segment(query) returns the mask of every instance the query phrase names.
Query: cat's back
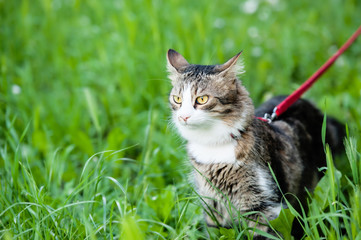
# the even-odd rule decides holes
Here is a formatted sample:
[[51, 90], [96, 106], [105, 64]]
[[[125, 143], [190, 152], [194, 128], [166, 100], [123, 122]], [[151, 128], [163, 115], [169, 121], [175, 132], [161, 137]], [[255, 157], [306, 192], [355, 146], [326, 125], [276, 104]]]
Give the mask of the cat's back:
[[[301, 144], [303, 153], [311, 152], [315, 155], [324, 155], [324, 153], [321, 134], [324, 115], [316, 106], [309, 101], [304, 99], [299, 99], [293, 104], [280, 116], [279, 116], [270, 124], [284, 131], [289, 135], [294, 137], [297, 144]], [[328, 117], [327, 120], [326, 141], [330, 146], [333, 151], [339, 151], [343, 146], [342, 142], [345, 135], [345, 126], [332, 117]], [[274, 108], [284, 100], [287, 96], [279, 96], [272, 98], [264, 103], [255, 110], [255, 115], [258, 117], [263, 117], [265, 113], [272, 113]]]
[[[303, 186], [309, 189], [314, 187], [322, 173], [317, 170], [321, 167], [326, 166], [326, 162], [322, 138], [322, 127], [324, 114], [310, 102], [302, 99], [296, 101], [293, 105], [271, 123], [262, 123], [270, 126], [268, 131], [271, 131], [281, 145], [286, 146], [287, 151], [278, 149], [276, 152], [280, 156], [275, 156], [271, 161], [274, 166], [274, 170], [278, 172], [281, 176], [277, 176], [278, 180], [286, 179], [291, 184], [291, 179], [298, 175], [294, 182], [295, 189], [285, 189], [294, 192], [301, 191], [300, 196], [306, 193], [301, 193], [303, 188], [299, 188], [296, 186]], [[342, 148], [342, 140], [345, 134], [344, 126], [336, 120], [332, 118], [327, 118], [326, 141], [332, 149], [337, 150]], [[285, 96], [278, 96], [267, 101], [254, 111], [257, 117], [263, 117], [265, 113], [271, 113], [276, 106], [286, 98]], [[287, 188], [293, 188], [291, 185]], [[282, 159], [280, 162], [277, 158]], [[282, 168], [282, 171], [277, 169]]]

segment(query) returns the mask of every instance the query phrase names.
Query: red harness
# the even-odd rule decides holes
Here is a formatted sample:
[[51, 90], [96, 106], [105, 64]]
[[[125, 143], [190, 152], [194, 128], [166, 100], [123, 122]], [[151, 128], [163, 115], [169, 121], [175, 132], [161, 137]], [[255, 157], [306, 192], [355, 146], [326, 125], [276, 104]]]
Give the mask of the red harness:
[[303, 93], [311, 87], [314, 82], [322, 76], [322, 75], [336, 60], [356, 39], [361, 33], [361, 25], [346, 42], [332, 57], [328, 59], [326, 63], [321, 66], [314, 74], [295, 91], [279, 104], [275, 107], [272, 114], [266, 113], [264, 117], [256, 117], [259, 119], [270, 123], [271, 122], [282, 114], [295, 102], [300, 98]]

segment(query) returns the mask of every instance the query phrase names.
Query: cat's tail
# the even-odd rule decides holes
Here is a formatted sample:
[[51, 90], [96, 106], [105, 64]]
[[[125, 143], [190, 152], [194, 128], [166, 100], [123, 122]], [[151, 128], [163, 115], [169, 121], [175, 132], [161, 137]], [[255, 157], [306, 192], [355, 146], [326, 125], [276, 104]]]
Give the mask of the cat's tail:
[[343, 152], [344, 150], [344, 146], [343, 141], [346, 135], [345, 129], [345, 125], [341, 123], [337, 120], [331, 117], [327, 117], [326, 138], [326, 143], [328, 143], [330, 147], [333, 154], [337, 154]]

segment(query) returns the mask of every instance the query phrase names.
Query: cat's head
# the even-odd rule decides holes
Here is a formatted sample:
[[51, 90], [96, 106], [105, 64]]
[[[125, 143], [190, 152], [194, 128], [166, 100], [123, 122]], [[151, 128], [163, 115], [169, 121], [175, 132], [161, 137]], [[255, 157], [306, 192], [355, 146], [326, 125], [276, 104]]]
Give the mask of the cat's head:
[[167, 54], [169, 76], [173, 86], [169, 96], [169, 100], [173, 113], [172, 120], [177, 127], [181, 135], [189, 141], [208, 144], [218, 144], [228, 142], [232, 140], [231, 135], [236, 136], [247, 127], [248, 123], [252, 120], [254, 112], [253, 105], [248, 93], [238, 80], [237, 75], [243, 72], [243, 66], [237, 63], [240, 53], [235, 56], [222, 65], [201, 65], [189, 64], [183, 56], [174, 50], [170, 49]]

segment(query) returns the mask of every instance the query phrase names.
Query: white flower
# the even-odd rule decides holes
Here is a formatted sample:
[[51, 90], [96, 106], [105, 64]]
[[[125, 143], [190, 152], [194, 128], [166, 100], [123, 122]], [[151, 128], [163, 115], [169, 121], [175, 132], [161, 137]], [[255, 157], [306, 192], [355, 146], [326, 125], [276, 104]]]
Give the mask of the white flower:
[[235, 45], [233, 40], [229, 38], [227, 38], [223, 43], [223, 45], [226, 50], [230, 50], [234, 48], [234, 44]]
[[15, 84], [13, 84], [11, 90], [14, 95], [17, 95], [21, 93], [21, 89], [20, 86], [19, 86]]
[[225, 22], [224, 19], [220, 18], [216, 18], [213, 25], [214, 25], [215, 28], [219, 28], [220, 29], [224, 27], [225, 26]]
[[257, 57], [262, 56], [260, 55], [264, 52], [263, 51], [261, 47], [257, 46], [258, 47], [253, 47], [251, 51], [251, 55], [255, 57]]
[[257, 27], [252, 26], [250, 27], [249, 27], [247, 31], [249, 36], [252, 38], [256, 38], [259, 37], [259, 33]]
[[258, 8], [259, 4], [258, 0], [247, 0], [247, 1], [243, 3], [240, 7], [243, 12], [248, 14], [252, 14], [256, 12]]

